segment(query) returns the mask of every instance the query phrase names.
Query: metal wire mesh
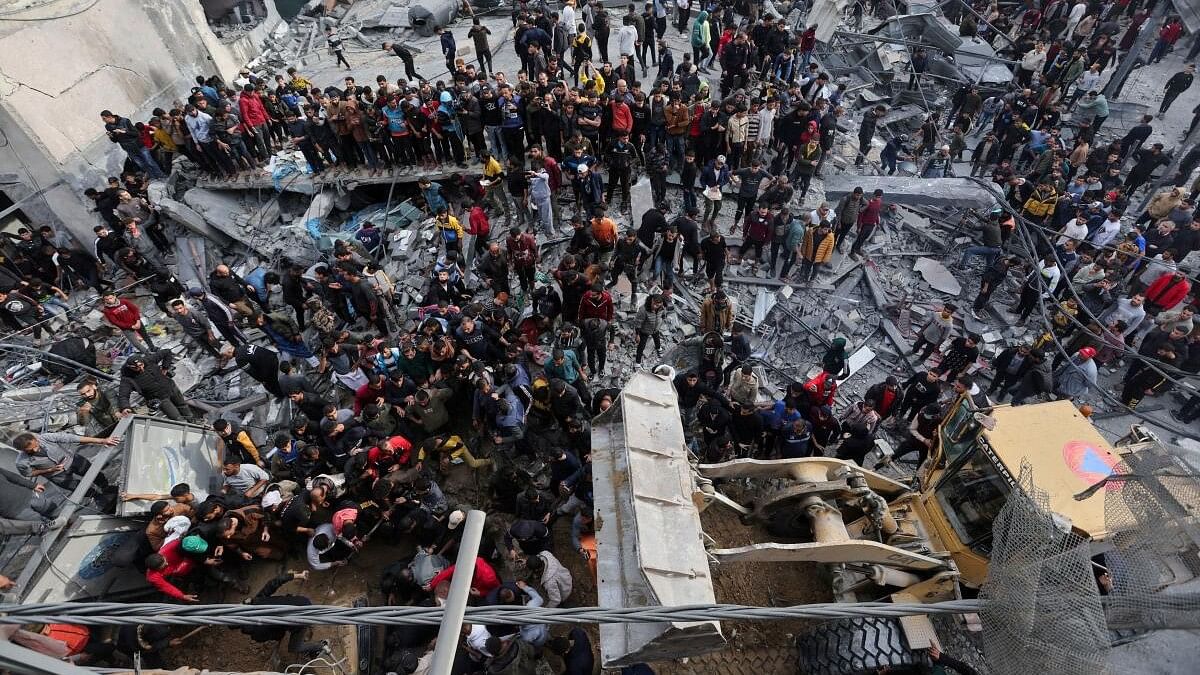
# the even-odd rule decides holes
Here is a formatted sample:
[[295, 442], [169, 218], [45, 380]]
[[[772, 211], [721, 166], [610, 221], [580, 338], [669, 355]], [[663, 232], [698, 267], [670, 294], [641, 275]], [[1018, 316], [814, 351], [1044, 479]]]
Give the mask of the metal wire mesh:
[[1110, 480], [1104, 489], [1105, 515], [1113, 549], [1102, 556], [1110, 574], [1112, 589], [1106, 598], [1109, 627], [1116, 629], [1200, 628], [1200, 524], [1196, 520], [1200, 507], [1200, 491], [1196, 470], [1164, 446], [1153, 443], [1125, 455], [1113, 474], [1122, 480]]
[[1018, 482], [994, 523], [990, 570], [981, 596], [987, 601], [981, 614], [984, 652], [993, 675], [1027, 675], [1041, 672], [1059, 675], [1096, 675], [1108, 672], [1109, 639], [1099, 592], [1093, 575], [1088, 544], [1052, 515], [1046, 493], [1034, 487], [1031, 468], [1024, 464]]

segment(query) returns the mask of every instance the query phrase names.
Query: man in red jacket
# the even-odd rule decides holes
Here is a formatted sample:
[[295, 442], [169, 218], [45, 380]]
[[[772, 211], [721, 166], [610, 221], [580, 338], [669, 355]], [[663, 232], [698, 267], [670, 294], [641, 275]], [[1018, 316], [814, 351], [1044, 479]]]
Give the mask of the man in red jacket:
[[141, 319], [140, 309], [128, 299], [120, 298], [114, 292], [107, 292], [102, 297], [101, 310], [106, 320], [112, 325], [122, 331], [126, 338], [139, 350], [148, 354], [155, 353], [157, 350], [150, 338]]
[[604, 288], [602, 283], [598, 282], [582, 295], [577, 316], [578, 322], [581, 326], [584, 320], [591, 318], [598, 318], [611, 323], [614, 315], [613, 301], [610, 293]]
[[145, 575], [148, 583], [161, 592], [171, 598], [188, 602], [198, 602], [198, 597], [194, 594], [186, 594], [169, 581], [166, 577], [187, 577], [195, 567], [195, 562], [182, 551], [182, 539], [175, 539], [163, 546], [158, 552], [151, 555], [145, 560], [147, 569]]
[[[500, 587], [500, 580], [493, 567], [481, 557], [477, 557], [474, 566], [474, 572], [471, 583], [470, 593], [472, 597], [481, 598], [485, 597], [493, 590]], [[427, 591], [431, 591], [437, 588], [441, 583], [452, 579], [456, 566], [452, 565], [443, 570], [431, 579], [423, 588]]]
[[525, 293], [532, 293], [534, 289], [534, 281], [539, 254], [539, 249], [535, 238], [532, 234], [522, 231], [520, 227], [512, 227], [506, 241], [506, 249], [510, 264], [518, 277], [521, 288]]
[[1144, 294], [1146, 311], [1153, 316], [1162, 311], [1172, 309], [1181, 302], [1189, 295], [1191, 288], [1190, 282], [1184, 273], [1176, 271], [1162, 274], [1147, 288]]
[[1149, 58], [1149, 63], [1158, 63], [1166, 53], [1169, 48], [1182, 36], [1183, 30], [1183, 25], [1178, 17], [1171, 16], [1159, 31], [1158, 38]]
[[868, 242], [881, 219], [883, 190], [876, 189], [872, 197], [860, 210], [857, 221], [858, 230], [856, 239], [851, 249], [852, 256], [861, 254], [862, 246]]
[[470, 211], [469, 216], [467, 233], [473, 236], [473, 257], [482, 256], [488, 250], [491, 225], [481, 201], [476, 200]]
[[259, 160], [265, 161], [270, 157], [272, 148], [270, 139], [269, 118], [261, 99], [261, 95], [253, 84], [246, 84], [239, 99], [239, 111], [247, 136], [248, 144]]

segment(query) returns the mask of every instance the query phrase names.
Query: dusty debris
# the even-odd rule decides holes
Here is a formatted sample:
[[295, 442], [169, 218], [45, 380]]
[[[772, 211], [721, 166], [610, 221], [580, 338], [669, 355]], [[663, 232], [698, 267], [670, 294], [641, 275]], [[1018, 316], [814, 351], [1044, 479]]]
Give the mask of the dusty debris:
[[915, 261], [913, 268], [931, 287], [940, 292], [954, 296], [958, 296], [962, 291], [961, 285], [952, 273], [940, 262], [931, 258], [921, 257]]

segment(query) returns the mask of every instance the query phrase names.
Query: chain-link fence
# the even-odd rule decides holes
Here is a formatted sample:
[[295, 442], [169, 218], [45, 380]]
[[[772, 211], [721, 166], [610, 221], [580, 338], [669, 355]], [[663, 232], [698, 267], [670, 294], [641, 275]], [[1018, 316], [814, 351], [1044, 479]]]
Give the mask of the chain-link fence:
[[1124, 455], [1104, 488], [1105, 517], [1112, 549], [1102, 554], [1103, 562], [1109, 573], [1105, 582], [1112, 588], [1105, 599], [1109, 628], [1125, 630], [1148, 630], [1164, 628], [1200, 628], [1200, 514], [1200, 473], [1168, 448], [1155, 443]]
[[1054, 673], [1058, 675], [1097, 675], [1107, 672], [1110, 643], [1087, 541], [1073, 533], [1051, 513], [1047, 494], [1035, 487], [1029, 465], [1024, 465], [1016, 487], [994, 522], [991, 564], [982, 596], [988, 601], [980, 615], [983, 623], [982, 639], [989, 669], [993, 675], [1029, 675], [1033, 673]]

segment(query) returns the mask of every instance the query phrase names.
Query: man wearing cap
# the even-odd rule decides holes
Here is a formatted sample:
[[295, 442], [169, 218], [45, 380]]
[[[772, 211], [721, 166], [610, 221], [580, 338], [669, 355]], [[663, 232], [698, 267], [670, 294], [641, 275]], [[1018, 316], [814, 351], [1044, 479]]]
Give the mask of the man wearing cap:
[[192, 287], [187, 292], [188, 296], [199, 303], [204, 313], [225, 339], [235, 346], [246, 343], [247, 339], [240, 329], [236, 326], [236, 318], [232, 309], [219, 299], [206, 293], [202, 288]]
[[729, 168], [726, 164], [726, 156], [718, 155], [714, 160], [705, 165], [700, 174], [700, 180], [703, 193], [705, 197], [705, 204], [703, 222], [715, 221], [721, 208], [722, 196], [721, 189], [729, 182], [731, 177]]
[[1071, 399], [1085, 394], [1089, 388], [1095, 386], [1097, 380], [1098, 370], [1095, 362], [1096, 350], [1091, 347], [1084, 347], [1053, 373], [1054, 385], [1054, 392], [1061, 397]]
[[145, 562], [146, 569], [145, 576], [148, 583], [162, 593], [174, 599], [194, 603], [200, 599], [194, 594], [186, 594], [169, 581], [167, 577], [188, 577], [195, 568], [196, 564], [193, 557], [185, 553], [182, 539], [178, 539], [166, 544], [157, 552], [148, 556]]
[[954, 176], [952, 160], [949, 145], [942, 145], [937, 152], [930, 156], [926, 161], [921, 171], [920, 177], [925, 178], [941, 178]]
[[598, 208], [602, 208], [604, 201], [604, 180], [600, 174], [587, 164], [578, 164], [572, 183], [578, 197], [576, 204], [576, 215], [585, 212], [591, 213]]

